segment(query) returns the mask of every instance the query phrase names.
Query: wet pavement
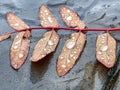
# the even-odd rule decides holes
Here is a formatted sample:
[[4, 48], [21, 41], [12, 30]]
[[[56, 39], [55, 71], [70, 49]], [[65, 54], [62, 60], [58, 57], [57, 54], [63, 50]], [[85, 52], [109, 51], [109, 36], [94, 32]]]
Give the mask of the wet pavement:
[[[11, 36], [12, 37], [2, 42], [0, 42], [0, 90], [119, 90], [120, 86], [120, 75], [119, 71], [120, 67], [119, 57], [120, 51], [119, 53], [120, 47], [120, 31], [113, 31], [109, 33], [117, 40], [117, 61], [116, 65], [112, 68], [108, 69], [102, 65], [102, 64], [97, 61], [96, 62], [95, 52], [96, 36], [104, 32], [86, 32], [87, 37], [87, 41], [84, 49], [83, 52], [73, 68], [71, 69], [69, 73], [62, 77], [59, 77], [56, 72], [56, 66], [57, 58], [64, 44], [64, 43], [69, 37], [71, 33], [76, 32], [74, 31], [67, 31], [59, 30], [58, 33], [60, 37], [60, 41], [58, 46], [55, 52], [50, 54], [42, 60], [36, 63], [31, 63], [29, 60], [32, 54], [34, 46], [46, 31], [42, 30], [38, 31], [32, 31], [31, 43], [30, 48], [29, 54], [23, 66], [18, 70], [14, 70], [10, 65], [9, 50], [15, 35], [15, 34]], [[30, 26], [39, 26], [40, 24], [38, 16], [38, 11], [40, 6], [43, 4], [47, 5], [48, 7], [51, 11], [56, 17], [58, 21], [60, 26], [65, 27], [67, 27], [63, 22], [61, 18], [59, 13], [59, 9], [62, 5], [66, 5], [72, 9], [74, 9], [85, 23], [87, 27], [102, 27], [106, 28], [113, 27], [120, 27], [120, 0], [58, 0], [60, 1], [54, 0], [3, 0], [5, 1], [0, 1], [0, 34], [1, 34], [12, 31], [14, 30], [7, 24], [6, 19], [6, 13], [11, 11], [12, 12], [13, 12], [22, 19]]]

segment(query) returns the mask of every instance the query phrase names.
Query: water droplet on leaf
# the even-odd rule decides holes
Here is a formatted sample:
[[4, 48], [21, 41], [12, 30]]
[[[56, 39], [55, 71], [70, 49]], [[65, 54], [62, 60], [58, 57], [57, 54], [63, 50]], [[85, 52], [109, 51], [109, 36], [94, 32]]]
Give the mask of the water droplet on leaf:
[[101, 46], [100, 50], [102, 51], [106, 51], [108, 48], [108, 46], [106, 45], [102, 45], [104, 46]]
[[69, 20], [67, 21], [72, 20], [72, 17], [71, 16], [67, 17], [66, 20]]
[[70, 61], [71, 60], [67, 59], [67, 63], [70, 63]]
[[24, 55], [20, 53], [19, 56], [19, 58], [23, 58]]
[[67, 10], [68, 13], [70, 13], [70, 10]]
[[62, 65], [63, 68], [66, 68], [66, 65]]
[[14, 46], [14, 49], [17, 49], [18, 47], [19, 46]]
[[54, 45], [53, 41], [49, 40], [48, 42], [48, 46], [49, 44], [50, 46]]
[[68, 49], [72, 49], [75, 45], [75, 41], [71, 41], [67, 43], [66, 46]]

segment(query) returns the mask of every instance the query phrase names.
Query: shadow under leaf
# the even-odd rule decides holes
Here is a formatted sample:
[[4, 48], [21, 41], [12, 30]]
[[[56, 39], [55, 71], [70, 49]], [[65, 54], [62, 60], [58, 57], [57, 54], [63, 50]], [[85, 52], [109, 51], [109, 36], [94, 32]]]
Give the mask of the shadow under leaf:
[[31, 69], [30, 76], [31, 74], [30, 79], [33, 84], [34, 84], [41, 80], [44, 75], [48, 69], [48, 63], [49, 65], [51, 58], [52, 60], [53, 53], [50, 54], [46, 56], [46, 57], [41, 60], [37, 62], [33, 62], [31, 65]]

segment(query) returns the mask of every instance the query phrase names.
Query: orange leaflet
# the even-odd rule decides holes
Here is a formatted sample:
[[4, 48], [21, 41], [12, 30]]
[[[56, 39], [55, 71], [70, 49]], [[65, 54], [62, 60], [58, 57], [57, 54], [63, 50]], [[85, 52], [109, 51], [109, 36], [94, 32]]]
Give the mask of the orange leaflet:
[[[49, 31], [44, 34], [42, 39], [39, 40], [34, 49], [33, 54], [30, 60], [34, 62], [41, 60], [43, 58], [50, 53], [54, 51], [55, 51], [56, 46], [57, 46], [59, 41], [59, 37], [57, 33], [56, 33], [54, 29], [50, 31]], [[39, 12], [40, 16], [41, 25], [44, 27], [58, 27], [58, 25], [57, 21], [50, 11], [49, 10], [45, 5], [42, 5], [40, 8]]]
[[[70, 38], [71, 39], [68, 39], [65, 43], [61, 52], [58, 59], [57, 66], [57, 72], [59, 76], [62, 76], [66, 74], [74, 65], [76, 61], [79, 57], [83, 49], [85, 44], [86, 36], [84, 33], [80, 32], [76, 33], [73, 33]], [[61, 15], [63, 20], [68, 26], [73, 27], [80, 28], [84, 28], [85, 26], [85, 24], [81, 21], [76, 13], [72, 10], [65, 6], [63, 6], [62, 8], [61, 6], [60, 13]]]
[[2, 41], [10, 37], [10, 34], [5, 34], [0, 36], [0, 41]]
[[[15, 13], [10, 12], [8, 13], [7, 14], [7, 18], [6, 16], [7, 20], [7, 21], [12, 28], [18, 31], [29, 28], [29, 26], [18, 17], [14, 14]], [[30, 35], [30, 31], [26, 31], [25, 36], [25, 37], [29, 37]]]
[[[14, 40], [11, 47], [10, 52], [11, 66], [12, 64], [13, 68], [18, 69], [20, 68], [23, 63], [24, 63], [26, 58], [28, 54], [30, 41], [29, 39], [30, 33], [29, 31], [21, 31], [23, 32], [19, 32], [14, 39]], [[18, 17], [14, 14], [10, 12], [10, 13], [7, 14], [7, 20], [10, 26], [15, 29], [18, 30], [20, 30], [25, 29], [30, 27], [26, 24]]]
[[106, 33], [102, 34], [97, 37], [96, 48], [96, 56], [97, 60], [107, 67], [110, 68], [114, 66], [116, 59], [116, 41], [109, 33]]

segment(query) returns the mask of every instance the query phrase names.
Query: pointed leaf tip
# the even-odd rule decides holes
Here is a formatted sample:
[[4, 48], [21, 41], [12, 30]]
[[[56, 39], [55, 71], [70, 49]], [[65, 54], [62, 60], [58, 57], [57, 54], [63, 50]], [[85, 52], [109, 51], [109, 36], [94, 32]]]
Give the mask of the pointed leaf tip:
[[70, 26], [71, 27], [84, 28], [85, 26], [85, 24], [81, 21], [79, 16], [71, 9], [65, 6], [62, 6], [60, 9], [60, 14], [62, 18], [66, 25]]
[[109, 68], [113, 67], [116, 61], [116, 41], [109, 33], [105, 33], [103, 34], [102, 34], [97, 37], [96, 48], [96, 56], [97, 60], [107, 67], [108, 68]]
[[81, 32], [79, 36], [79, 33], [74, 33], [70, 36], [72, 37], [66, 41], [58, 58], [57, 67], [57, 71], [59, 76], [62, 76], [66, 74], [74, 65], [76, 61], [79, 57], [82, 52], [83, 49], [85, 44], [86, 36], [86, 35]]
[[52, 31], [46, 32], [43, 37], [43, 38], [40, 39], [36, 45], [34, 49], [33, 54], [30, 60], [33, 62], [36, 62], [40, 60], [46, 56], [47, 55], [53, 52], [53, 50], [54, 52], [57, 46], [59, 41], [59, 37], [57, 33], [53, 30]]
[[29, 39], [25, 38], [24, 39], [24, 34], [27, 32], [21, 32], [17, 34], [16, 37], [15, 37], [10, 50], [10, 54], [11, 64], [14, 69], [19, 69], [25, 61], [27, 57], [29, 49], [30, 41]]
[[[17, 16], [13, 13], [12, 12], [8, 12], [10, 13], [7, 13], [7, 18], [6, 16], [8, 24], [14, 29], [18, 31], [23, 30], [29, 28], [29, 26]], [[26, 34], [23, 36], [27, 37], [30, 37], [30, 31], [26, 31]]]

